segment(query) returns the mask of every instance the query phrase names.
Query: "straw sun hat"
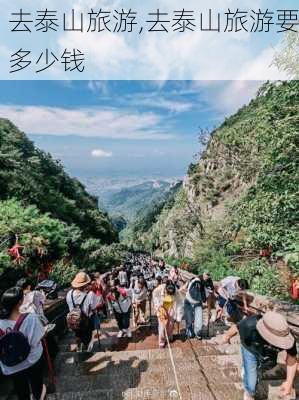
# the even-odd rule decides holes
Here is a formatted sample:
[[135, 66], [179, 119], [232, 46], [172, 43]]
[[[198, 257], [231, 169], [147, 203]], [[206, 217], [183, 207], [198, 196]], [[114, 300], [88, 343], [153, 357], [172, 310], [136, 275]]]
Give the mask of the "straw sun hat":
[[90, 277], [84, 272], [81, 272], [77, 273], [74, 279], [71, 284], [74, 289], [81, 288], [89, 284], [91, 281]]
[[269, 343], [281, 349], [287, 350], [291, 348], [294, 344], [295, 340], [291, 333], [287, 322], [285, 318], [280, 314], [276, 312], [270, 311], [265, 313], [263, 317], [258, 322], [256, 328], [260, 335]]

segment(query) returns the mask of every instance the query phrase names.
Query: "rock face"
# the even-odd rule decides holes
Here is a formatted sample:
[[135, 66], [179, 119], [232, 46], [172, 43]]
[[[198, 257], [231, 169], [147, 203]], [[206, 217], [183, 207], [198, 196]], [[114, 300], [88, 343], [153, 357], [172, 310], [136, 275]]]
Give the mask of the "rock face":
[[251, 247], [257, 251], [272, 244], [274, 237], [286, 237], [282, 240], [276, 239], [275, 250], [282, 250], [285, 242], [289, 240], [287, 232], [289, 225], [294, 231], [291, 240], [298, 236], [294, 215], [298, 212], [298, 206], [294, 204], [296, 184], [298, 187], [298, 141], [298, 100], [299, 86], [298, 82], [286, 82], [282, 84], [267, 84], [260, 91], [256, 99], [228, 119], [210, 134], [203, 151], [198, 157], [198, 162], [190, 165], [182, 185], [176, 194], [172, 206], [164, 207], [147, 232], [140, 232], [140, 241], [150, 248], [161, 251], [168, 256], [193, 258], [196, 247], [203, 237], [216, 236], [217, 232], [223, 231], [223, 243], [231, 241], [238, 235], [246, 238]]
[[233, 161], [224, 147], [218, 139], [216, 134], [211, 140], [207, 149], [198, 163], [190, 166], [187, 174], [184, 179], [183, 184], [176, 196], [174, 204], [171, 209], [163, 210], [158, 221], [152, 228], [152, 232], [159, 232], [160, 245], [165, 255], [176, 257], [192, 257], [193, 253], [193, 245], [202, 237], [205, 230], [205, 226], [212, 221], [219, 222], [225, 219], [227, 214], [226, 203], [236, 201], [246, 190], [255, 177], [251, 177], [250, 182], [243, 178], [240, 173], [238, 167]]

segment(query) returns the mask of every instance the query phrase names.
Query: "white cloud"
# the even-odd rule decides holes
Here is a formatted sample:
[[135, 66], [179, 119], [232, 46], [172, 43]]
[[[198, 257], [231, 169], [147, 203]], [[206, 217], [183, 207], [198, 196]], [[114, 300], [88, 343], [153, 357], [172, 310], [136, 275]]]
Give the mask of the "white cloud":
[[121, 110], [113, 108], [106, 108], [94, 107], [88, 108], [70, 109], [54, 107], [30, 106], [14, 106], [0, 105], [0, 117], [9, 119], [21, 129], [27, 133], [34, 134], [61, 135], [74, 135], [86, 137], [102, 137], [114, 139], [171, 139], [173, 135], [160, 129], [162, 122], [161, 116], [151, 112], [139, 113], [135, 111], [131, 112], [126, 110]]
[[98, 92], [102, 95], [103, 95], [107, 96], [109, 93], [108, 81], [99, 81], [93, 80], [95, 81], [89, 81], [87, 87], [93, 92]]
[[279, 46], [266, 48], [255, 58], [250, 60], [242, 65], [236, 78], [242, 80], [252, 79], [251, 76], [257, 76], [259, 80], [287, 80], [288, 78], [287, 74], [283, 71], [279, 71], [277, 67], [273, 63], [274, 58], [275, 54], [279, 47]]
[[[76, 34], [68, 32], [60, 37], [58, 43], [60, 49], [69, 48], [83, 48], [86, 55], [87, 66], [85, 72], [85, 78], [92, 79], [124, 79], [146, 79], [155, 80], [156, 85], [163, 85], [164, 80], [175, 79], [207, 79], [228, 80], [237, 79], [260, 80], [277, 78], [281, 79], [283, 75], [275, 67], [270, 67], [269, 58], [272, 54], [270, 42], [277, 41], [278, 37], [269, 33], [267, 42], [263, 43], [263, 47], [257, 48], [257, 34], [243, 33], [190, 32], [180, 33], [146, 33], [146, 10], [140, 18], [145, 28], [142, 35], [134, 34], [122, 35], [109, 32]], [[152, 0], [151, 5], [152, 10], [159, 8], [169, 12], [176, 9], [180, 9], [181, 0]], [[234, 9], [233, 0], [213, 0], [213, 10], [224, 13], [229, 7]], [[239, 7], [246, 9], [257, 9], [265, 5], [265, 0], [240, 0]], [[205, 0], [188, 0], [189, 8], [195, 10], [196, 15], [207, 8]], [[84, 11], [91, 6], [88, 0], [77, 0], [76, 9]], [[110, 9], [117, 9], [120, 5], [119, 1], [103, 2]], [[138, 10], [139, 2], [131, 0], [126, 7]]]
[[93, 149], [91, 152], [92, 157], [97, 158], [107, 158], [112, 157], [112, 152], [101, 149]]
[[200, 94], [200, 99], [205, 101], [210, 109], [210, 111], [216, 111], [227, 116], [231, 115], [243, 106], [249, 103], [251, 99], [255, 98], [257, 92], [259, 88], [263, 83], [262, 81], [233, 80], [235, 81], [193, 81], [191, 85], [191, 89], [193, 93], [196, 91]]
[[145, 99], [138, 103], [145, 106], [161, 108], [161, 109], [165, 109], [171, 112], [178, 113], [182, 113], [190, 110], [193, 108], [193, 104], [190, 102], [185, 102], [170, 100], [165, 99], [161, 98], [153, 98], [151, 99]]
[[255, 97], [257, 92], [263, 81], [244, 81], [236, 80], [228, 83], [224, 90], [219, 91], [218, 95], [215, 100], [216, 107], [227, 114], [231, 114], [235, 112], [243, 106], [249, 103]]
[[[153, 11], [158, 8], [169, 13], [170, 19], [174, 10], [181, 10], [181, 0], [153, 0], [146, 7], [137, 0], [127, 0], [126, 8], [138, 11], [138, 23], [144, 27], [144, 31], [140, 36], [137, 32], [131, 34], [107, 32], [87, 32], [83, 33], [59, 31], [53, 35], [47, 36], [43, 45], [50, 48], [59, 54], [66, 48], [70, 49], [77, 48], [84, 52], [86, 58], [84, 74], [76, 73], [65, 73], [61, 65], [56, 64], [37, 79], [105, 79], [146, 79], [155, 80], [155, 85], [161, 86], [165, 80], [174, 79], [215, 79], [219, 80], [244, 79], [252, 80], [279, 79], [284, 79], [285, 74], [270, 66], [272, 54], [271, 43], [276, 44], [281, 36], [273, 33], [265, 35], [254, 33], [240, 32], [236, 33], [200, 32], [199, 27], [199, 20], [200, 12], [207, 12], [207, 0], [188, 0], [188, 8], [195, 11], [197, 28], [196, 32], [174, 33], [150, 33], [146, 32], [149, 27], [146, 23], [148, 11]], [[51, 0], [52, 8], [58, 10], [59, 15], [67, 12], [70, 19], [70, 9], [75, 9], [78, 16], [81, 11], [85, 16], [85, 31], [88, 27], [88, 13], [90, 9], [99, 10], [99, 2], [95, 0], [67, 0], [63, 2], [56, 0]], [[270, 0], [239, 0], [238, 8], [248, 10], [266, 9], [269, 5]], [[222, 25], [225, 24], [224, 12], [229, 8], [235, 10], [234, 0], [213, 0], [213, 12], [219, 11], [222, 15]], [[101, 0], [101, 8], [111, 10], [123, 8], [121, 0]], [[33, 54], [40, 54], [40, 33], [32, 33], [30, 44]], [[34, 10], [34, 0], [26, 0], [27, 11]], [[98, 84], [89, 83], [92, 90], [99, 90], [105, 95], [105, 87], [97, 88]], [[22, 0], [14, 0], [14, 7], [18, 10], [22, 5]], [[5, 48], [0, 50], [0, 54], [4, 52], [8, 65], [9, 57]], [[48, 0], [40, 0], [40, 4], [46, 4]], [[24, 80], [31, 76], [28, 71], [28, 75], [23, 75]], [[112, 29], [114, 20], [111, 15]], [[17, 43], [12, 42], [15, 49]], [[7, 78], [10, 73], [6, 72]]]
[[127, 105], [140, 107], [140, 106], [152, 108], [156, 109], [160, 109], [168, 111], [172, 113], [183, 113], [191, 110], [194, 106], [193, 102], [188, 101], [184, 101], [169, 99], [165, 98], [161, 92], [145, 92], [134, 95], [134, 97], [128, 96], [123, 100]]

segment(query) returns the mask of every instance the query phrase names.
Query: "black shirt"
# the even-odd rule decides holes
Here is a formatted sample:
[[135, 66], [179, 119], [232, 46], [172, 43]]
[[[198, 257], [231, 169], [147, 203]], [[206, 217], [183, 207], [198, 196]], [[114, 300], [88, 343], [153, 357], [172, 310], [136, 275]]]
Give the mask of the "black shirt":
[[[242, 345], [250, 352], [257, 355], [266, 356], [270, 352], [275, 354], [285, 350], [274, 346], [270, 344], [265, 340], [262, 337], [257, 330], [256, 327], [258, 320], [263, 317], [260, 315], [255, 315], [244, 319], [237, 325], [238, 327]], [[297, 353], [296, 344], [295, 340], [292, 348], [286, 350], [289, 355], [296, 357]]]
[[207, 289], [211, 291], [214, 291], [214, 286], [213, 282], [211, 278], [206, 279], [208, 280], [201, 279], [203, 280], [203, 286]]

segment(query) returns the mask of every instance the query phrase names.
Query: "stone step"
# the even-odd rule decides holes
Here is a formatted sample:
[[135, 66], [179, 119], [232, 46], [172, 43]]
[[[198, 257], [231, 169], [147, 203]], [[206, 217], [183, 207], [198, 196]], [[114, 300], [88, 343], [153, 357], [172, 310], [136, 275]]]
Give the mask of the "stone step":
[[[74, 364], [82, 362], [87, 362], [94, 363], [99, 361], [103, 358], [109, 358], [112, 362], [116, 362], [120, 360], [128, 360], [134, 357], [145, 360], [162, 360], [169, 359], [169, 353], [167, 348], [164, 349], [136, 350], [117, 352], [60, 352], [57, 356], [55, 363], [55, 365], [60, 365], [61, 363]], [[186, 360], [194, 359], [195, 356], [199, 358], [203, 357], [220, 356], [226, 356], [226, 357], [238, 355], [240, 350], [238, 345], [207, 345], [197, 343], [191, 348], [187, 342], [185, 348], [181, 347], [176, 347], [172, 348], [172, 353], [175, 360], [185, 359]]]
[[[158, 370], [169, 369], [170, 363], [170, 359], [168, 350], [154, 349], [156, 350], [148, 350], [124, 352], [74, 353], [61, 353], [57, 358], [55, 364], [55, 371], [57, 376], [66, 375], [73, 375], [75, 376], [101, 373], [108, 370], [113, 374], [113, 370], [118, 371], [128, 368], [136, 368], [136, 365], [146, 365], [147, 369], [154, 370]], [[178, 366], [186, 369], [190, 365], [200, 365], [202, 369], [213, 369], [238, 368], [241, 364], [241, 360], [240, 355], [236, 354], [238, 347], [214, 347], [208, 348], [203, 346], [198, 348], [194, 351], [190, 349], [184, 350], [177, 348], [173, 349], [173, 355], [175, 362]]]
[[[48, 396], [48, 400], [131, 400], [174, 400], [179, 399], [177, 389], [175, 385], [166, 385], [162, 387], [158, 385], [145, 384], [134, 388], [125, 388], [121, 391], [118, 389], [110, 390], [96, 389], [98, 390], [74, 392], [74, 391], [66, 393], [62, 392], [57, 392], [56, 394]], [[235, 384], [233, 383], [222, 384], [218, 386], [208, 386], [207, 384], [199, 382], [199, 383], [190, 385], [182, 384], [180, 389], [182, 400], [243, 400], [242, 387], [240, 383]]]
[[[109, 360], [103, 358], [103, 362], [91, 363], [69, 364], [64, 364], [56, 367], [55, 370], [56, 375], [59, 379], [64, 376], [79, 376], [84, 375], [107, 374], [118, 376], [127, 372], [128, 368], [127, 362], [113, 363]], [[142, 372], [146, 363], [146, 372], [168, 372], [166, 373], [172, 372], [172, 366], [170, 360], [154, 360], [148, 363], [144, 360], [135, 360], [132, 364], [132, 368], [139, 368], [140, 372]], [[177, 361], [176, 364], [177, 369], [186, 373], [191, 373], [199, 367], [197, 361]]]
[[[59, 379], [63, 376], [70, 376], [91, 375], [100, 374], [121, 375], [129, 369], [137, 369], [141, 372], [172, 372], [172, 366], [169, 357], [164, 359], [158, 358], [145, 358], [137, 357], [125, 358], [109, 356], [108, 357], [101, 355], [101, 357], [93, 356], [83, 361], [78, 363], [71, 357], [64, 363], [55, 364], [55, 372]], [[193, 374], [196, 370], [201, 369], [206, 370], [208, 374], [215, 376], [215, 368], [219, 371], [218, 378], [227, 378], [229, 373], [229, 377], [240, 376], [240, 357], [235, 355], [231, 356], [222, 355], [224, 356], [217, 356], [205, 357], [198, 360], [196, 358], [178, 359], [175, 361], [177, 370], [182, 371], [186, 374]], [[222, 375], [225, 370], [226, 374]]]

